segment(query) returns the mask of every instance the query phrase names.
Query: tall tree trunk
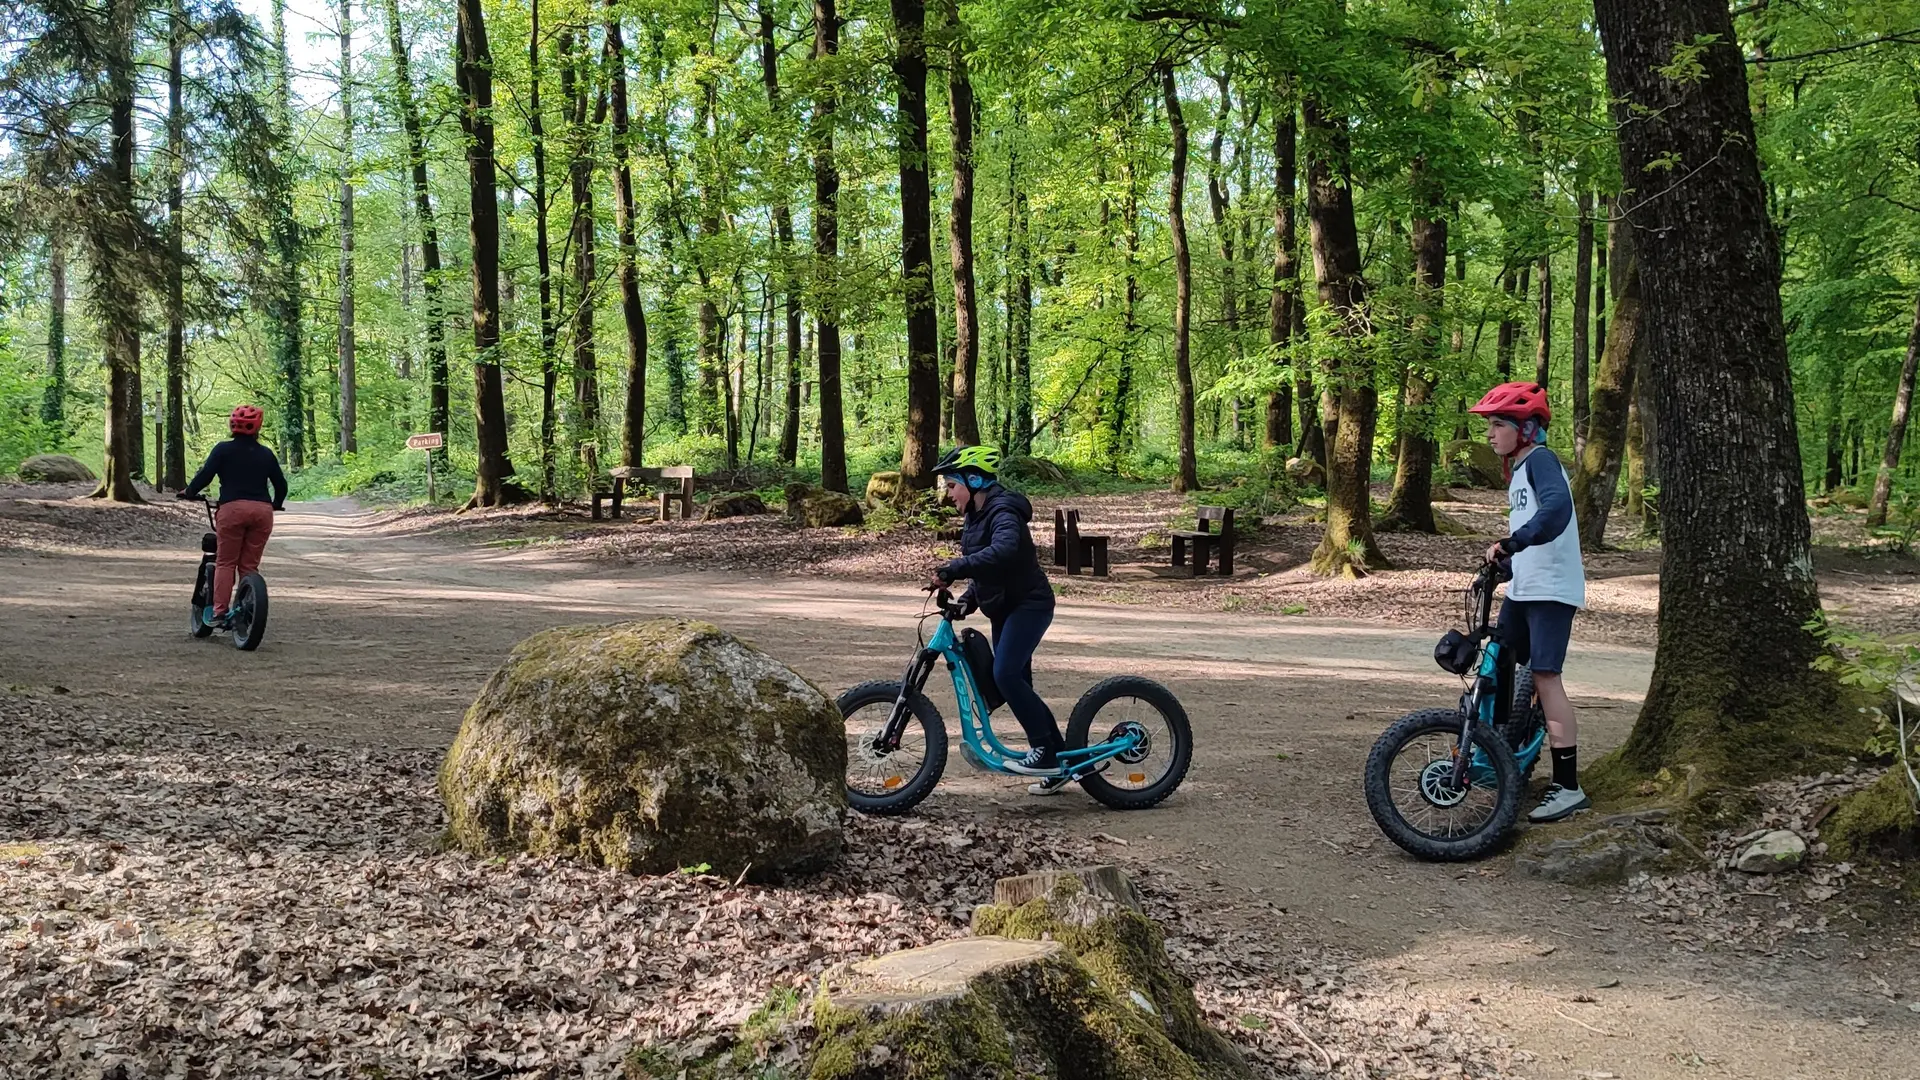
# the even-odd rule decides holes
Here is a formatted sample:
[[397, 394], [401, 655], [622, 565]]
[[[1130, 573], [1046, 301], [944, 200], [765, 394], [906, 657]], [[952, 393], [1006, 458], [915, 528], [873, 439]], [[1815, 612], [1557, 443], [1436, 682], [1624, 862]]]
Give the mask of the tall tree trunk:
[[500, 358], [499, 227], [493, 122], [492, 61], [485, 30], [481, 0], [458, 0], [456, 38], [458, 87], [462, 103], [461, 122], [466, 137], [469, 178], [477, 464], [476, 488], [469, 505], [479, 507], [499, 506], [518, 496], [507, 480], [515, 474], [509, 455]]
[[[1214, 76], [1221, 99], [1209, 148], [1208, 171], [1208, 192], [1209, 206], [1222, 261], [1221, 320], [1229, 339], [1229, 364], [1236, 358], [1239, 341], [1239, 301], [1235, 234], [1228, 219], [1232, 209], [1231, 192], [1221, 172], [1226, 130], [1230, 121], [1233, 101], [1229, 74], [1225, 70]], [[1234, 412], [1234, 433], [1237, 445], [1240, 433], [1239, 402], [1236, 396], [1231, 404]]]
[[931, 190], [927, 161], [925, 0], [892, 0], [891, 6], [897, 46], [893, 65], [897, 86], [897, 141], [899, 164], [904, 308], [907, 326], [907, 415], [901, 467], [903, 483], [916, 489], [932, 486], [932, 469], [939, 458], [940, 378], [931, 240]]
[[1303, 115], [1309, 133], [1308, 212], [1319, 299], [1330, 313], [1337, 357], [1329, 370], [1331, 386], [1337, 390], [1338, 420], [1329, 455], [1325, 533], [1312, 558], [1315, 571], [1353, 576], [1388, 566], [1375, 541], [1371, 523], [1370, 482], [1377, 399], [1368, 338], [1365, 289], [1351, 187], [1350, 144], [1345, 117], [1327, 115], [1318, 100], [1308, 97]]
[[117, 12], [107, 46], [111, 151], [105, 211], [86, 216], [92, 284], [89, 294], [94, 318], [101, 331], [108, 370], [103, 479], [94, 495], [118, 502], [144, 502], [134, 485], [139, 453], [144, 443], [138, 382], [140, 323], [139, 292], [130, 275], [112, 272], [117, 258], [140, 244], [140, 215], [135, 186], [135, 120], [136, 86], [132, 18]]
[[528, 126], [532, 144], [535, 188], [533, 201], [536, 225], [536, 263], [539, 299], [540, 358], [542, 377], [540, 440], [540, 498], [550, 505], [558, 500], [556, 476], [556, 451], [558, 420], [557, 397], [558, 370], [557, 357], [557, 320], [554, 306], [546, 159], [546, 133], [540, 95], [542, 35], [540, 29], [541, 0], [530, 0], [531, 25], [528, 40], [529, 84]]
[[815, 257], [814, 301], [816, 308], [814, 341], [817, 352], [822, 485], [830, 491], [848, 491], [843, 412], [840, 329], [838, 324], [837, 269], [839, 194], [840, 179], [834, 155], [834, 128], [838, 99], [836, 77], [831, 70], [838, 50], [840, 23], [835, 0], [814, 0], [814, 61], [823, 71], [820, 87], [814, 95], [812, 140], [814, 181], [813, 238]]
[[1172, 236], [1175, 270], [1174, 351], [1178, 416], [1179, 464], [1172, 490], [1186, 493], [1198, 488], [1193, 380], [1190, 356], [1191, 266], [1184, 212], [1184, 199], [1188, 152], [1188, 136], [1171, 63], [1160, 63], [1160, 79], [1172, 140], [1172, 159], [1169, 198], [1169, 228]]
[[1553, 316], [1553, 299], [1550, 254], [1543, 253], [1539, 257], [1537, 267], [1539, 287], [1535, 345], [1535, 383], [1544, 387], [1549, 386]]
[[1599, 200], [1598, 231], [1595, 237], [1594, 255], [1593, 332], [1592, 355], [1597, 358], [1604, 355], [1607, 346], [1609, 290], [1615, 288], [1609, 268], [1610, 254], [1609, 249], [1613, 237], [1614, 199], [1610, 196], [1602, 196]]
[[1133, 151], [1134, 112], [1130, 105], [1125, 118], [1124, 158], [1127, 186], [1122, 208], [1125, 266], [1123, 328], [1113, 400], [1108, 413], [1109, 471], [1117, 474], [1123, 461], [1131, 451], [1133, 379], [1140, 293], [1138, 267], [1141, 238], [1140, 225], [1139, 170]]
[[1014, 306], [1011, 311], [1015, 333], [1013, 350], [1009, 355], [1012, 429], [1009, 445], [1014, 454], [1030, 454], [1032, 450], [1033, 423], [1031, 350], [1032, 342], [1033, 278], [1030, 205], [1028, 193], [1021, 189], [1015, 200], [1017, 222]]
[[1431, 533], [1438, 531], [1432, 504], [1432, 471], [1437, 448], [1432, 433], [1432, 400], [1442, 359], [1441, 327], [1448, 252], [1448, 226], [1441, 194], [1427, 171], [1425, 159], [1416, 159], [1410, 171], [1410, 185], [1415, 201], [1411, 232], [1414, 261], [1415, 312], [1410, 335], [1416, 353], [1409, 367], [1400, 417], [1395, 479], [1380, 527]]
[[949, 232], [953, 288], [954, 317], [952, 391], [954, 438], [958, 444], [972, 444], [981, 441], [976, 400], [976, 377], [979, 353], [979, 321], [973, 246], [974, 161], [973, 157], [974, 97], [966, 63], [965, 39], [957, 0], [945, 0], [951, 35], [948, 86], [952, 168], [953, 172]]
[[1575, 262], [1572, 337], [1572, 365], [1573, 423], [1576, 459], [1583, 452], [1588, 433], [1590, 407], [1589, 398], [1589, 323], [1592, 286], [1592, 259], [1594, 236], [1591, 193], [1582, 190], [1577, 199], [1578, 217]]
[[339, 450], [343, 456], [357, 453], [357, 352], [355, 339], [354, 188], [353, 180], [355, 167], [354, 140], [351, 0], [340, 0], [338, 41], [340, 48], [339, 86], [342, 111], [342, 147], [339, 168], [339, 207], [340, 255], [338, 329], [339, 419]]
[[[627, 75], [621, 15], [616, 0], [608, 0], [605, 26], [607, 59], [611, 78], [613, 172], [619, 249], [619, 281], [626, 350], [626, 393], [621, 434], [621, 463], [630, 467], [642, 465], [644, 443], [648, 338], [646, 322], [637, 279], [636, 211], [630, 160], [630, 124]], [[791, 230], [783, 202], [780, 208], [783, 222], [783, 256], [791, 244]]]
[[1637, 432], [1632, 449], [1635, 467], [1630, 472], [1630, 486], [1633, 494], [1632, 511], [1640, 519], [1644, 536], [1659, 536], [1659, 499], [1645, 498], [1647, 491], [1658, 491], [1661, 485], [1659, 430], [1660, 426], [1660, 409], [1655, 378], [1650, 367], [1650, 359], [1643, 346], [1636, 358], [1635, 391], [1636, 396], [1634, 424]]
[[[441, 254], [432, 203], [423, 130], [409, 70], [409, 50], [403, 34], [397, 0], [386, 0], [385, 11], [394, 75], [394, 88], [408, 147], [414, 214], [420, 226], [423, 275], [422, 285], [426, 308], [426, 338], [429, 390], [428, 431], [448, 434], [450, 411]], [[432, 452], [444, 464], [446, 450]]]
[[186, 485], [184, 391], [186, 362], [184, 342], [183, 187], [185, 159], [182, 52], [188, 27], [182, 0], [172, 0], [169, 15], [168, 114], [168, 215], [167, 322], [163, 445], [159, 473], [159, 487], [180, 490]]
[[48, 235], [50, 287], [47, 332], [47, 360], [48, 380], [43, 395], [40, 415], [43, 423], [52, 428], [52, 435], [59, 446], [65, 439], [66, 353], [66, 313], [68, 294], [67, 284], [66, 239], [57, 225]]
[[1899, 466], [1914, 388], [1917, 367], [1920, 363], [1920, 299], [1917, 299], [1903, 366], [1894, 403], [1887, 443], [1881, 466], [1876, 476], [1866, 523], [1870, 528], [1885, 525], [1893, 475]]
[[285, 24], [285, 0], [274, 0], [271, 6], [276, 66], [273, 94], [274, 155], [276, 163], [270, 209], [274, 278], [267, 314], [273, 340], [275, 368], [283, 395], [280, 405], [280, 438], [292, 468], [304, 467], [312, 434], [304, 385], [303, 340], [304, 287], [301, 278], [302, 244], [300, 228], [295, 216], [290, 167], [292, 156], [291, 70]]
[[1522, 271], [1509, 265], [1501, 278], [1501, 288], [1508, 301], [1508, 309], [1503, 315], [1498, 326], [1496, 341], [1496, 376], [1503, 382], [1511, 380], [1514, 354], [1517, 345], [1518, 323], [1513, 317], [1512, 307], [1515, 303], [1524, 302], [1526, 294], [1525, 278]]
[[[1572, 474], [1572, 492], [1583, 551], [1601, 551], [1630, 430], [1630, 411], [1641, 354], [1638, 331], [1642, 308], [1638, 269], [1633, 257], [1631, 226], [1618, 218], [1608, 221], [1609, 245], [1615, 249], [1612, 327], [1605, 335], [1606, 345], [1593, 383], [1585, 443], [1577, 455], [1577, 467]], [[1608, 281], [1599, 282], [1602, 296], [1608, 291]]]
[[[772, 210], [775, 226], [781, 289], [784, 297], [786, 356], [779, 461], [790, 468], [796, 463], [801, 419], [801, 302], [799, 282], [794, 260], [792, 215], [784, 182], [779, 188]], [[779, 120], [785, 115], [778, 78], [778, 49], [774, 34], [775, 27], [773, 0], [760, 0], [759, 11], [760, 52], [763, 80], [772, 114]], [[783, 155], [782, 174], [786, 163]]]
[[[1688, 766], [1687, 791], [1803, 772], [1858, 749], [1861, 732], [1838, 706], [1834, 675], [1809, 670], [1822, 648], [1806, 624], [1820, 612], [1779, 292], [1781, 268], [1760, 171], [1746, 77], [1727, 5], [1721, 0], [1598, 0], [1596, 7], [1618, 128], [1622, 176], [1646, 179], [1661, 162], [1685, 162], [1686, 178], [1633, 205], [1632, 225], [1659, 242], [1635, 244], [1643, 295], [1641, 332], [1657, 406], [1660, 477], [1663, 551], [1659, 605], [1659, 648], [1645, 704], [1615, 763], [1620, 787], [1665, 768]], [[1697, 43], [1694, 75], [1669, 75], [1676, 41]]]
[[[1283, 104], [1274, 112], [1274, 247], [1273, 282], [1270, 295], [1268, 337], [1276, 367], [1288, 364], [1282, 352], [1290, 346], [1294, 320], [1293, 307], [1301, 302], [1295, 218], [1297, 174], [1297, 111], [1290, 97], [1282, 93]], [[1265, 444], [1268, 448], [1293, 444], [1291, 395], [1287, 382], [1283, 378], [1267, 397]]]
[[560, 49], [563, 56], [562, 93], [568, 108], [568, 169], [571, 208], [570, 241], [573, 257], [573, 283], [571, 333], [573, 377], [573, 434], [589, 484], [599, 475], [599, 393], [595, 319], [597, 268], [593, 181], [594, 137], [600, 123], [589, 111], [590, 67], [585, 33], [576, 37], [571, 30], [562, 33]]

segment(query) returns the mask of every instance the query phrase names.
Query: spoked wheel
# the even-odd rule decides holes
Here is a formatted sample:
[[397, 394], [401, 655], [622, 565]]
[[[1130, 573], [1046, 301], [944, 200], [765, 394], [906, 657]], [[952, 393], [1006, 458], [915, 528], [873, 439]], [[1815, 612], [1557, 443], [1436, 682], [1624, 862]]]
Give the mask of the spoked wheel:
[[1114, 809], [1145, 809], [1165, 800], [1180, 785], [1191, 763], [1192, 737], [1189, 719], [1178, 699], [1165, 686], [1144, 677], [1125, 676], [1103, 680], [1085, 693], [1074, 708], [1065, 736], [1066, 746], [1072, 750], [1129, 736], [1137, 741], [1132, 749], [1104, 763], [1099, 771], [1084, 778], [1080, 784], [1093, 798]]
[[877, 746], [902, 687], [898, 681], [875, 681], [857, 685], [840, 696], [837, 703], [845, 720], [848, 756], [846, 790], [851, 807], [870, 814], [904, 814], [928, 796], [941, 778], [947, 760], [948, 740], [944, 724], [932, 702], [916, 691], [908, 696], [909, 714], [897, 748], [887, 751]]
[[211, 602], [213, 569], [212, 564], [203, 562], [197, 575], [191, 601], [189, 628], [191, 636], [197, 639], [203, 639], [213, 634], [213, 628], [205, 619], [205, 607]]
[[241, 577], [229, 616], [229, 627], [232, 633], [234, 646], [243, 651], [252, 651], [258, 648], [264, 639], [268, 616], [268, 593], [264, 578], [257, 572]]
[[1455, 755], [1459, 750], [1461, 715], [1457, 710], [1431, 709], [1414, 712], [1400, 719], [1376, 741], [1365, 766], [1365, 788], [1370, 811], [1383, 832], [1399, 846], [1419, 858], [1432, 861], [1461, 861], [1481, 857], [1499, 844], [1517, 820], [1522, 784], [1515, 757], [1504, 741], [1479, 724], [1473, 725], [1465, 786], [1453, 783]]

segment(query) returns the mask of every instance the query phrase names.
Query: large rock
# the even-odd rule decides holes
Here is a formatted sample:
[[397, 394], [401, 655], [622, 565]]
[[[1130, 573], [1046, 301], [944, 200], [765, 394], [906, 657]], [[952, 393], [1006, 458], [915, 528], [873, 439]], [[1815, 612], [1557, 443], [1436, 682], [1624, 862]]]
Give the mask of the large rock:
[[757, 492], [735, 492], [716, 495], [706, 503], [702, 516], [704, 520], [713, 520], [743, 516], [762, 515], [770, 512]]
[[1735, 859], [1735, 868], [1750, 873], [1774, 873], [1792, 869], [1800, 865], [1807, 853], [1808, 848], [1805, 840], [1792, 830], [1779, 829], [1767, 832], [1746, 846]]
[[[1608, 816], [1599, 828], [1574, 837], [1541, 842], [1522, 840], [1531, 846], [1516, 858], [1516, 868], [1528, 876], [1569, 884], [1598, 884], [1620, 881], [1643, 869], [1671, 869], [1706, 859], [1684, 834], [1667, 823], [1671, 811], [1658, 807]], [[1559, 827], [1547, 826], [1528, 830], [1547, 837], [1559, 832]]]
[[1820, 829], [1820, 839], [1827, 843], [1830, 858], [1845, 860], [1859, 860], [1877, 856], [1920, 857], [1920, 812], [1916, 812], [1917, 798], [1904, 767], [1897, 763], [1872, 784], [1847, 796]]
[[1502, 463], [1499, 457], [1485, 441], [1468, 439], [1449, 441], [1443, 446], [1442, 457], [1445, 462], [1459, 466], [1474, 486], [1489, 488], [1502, 488], [1507, 486]]
[[838, 858], [844, 837], [845, 723], [831, 699], [784, 665], [708, 623], [661, 619], [612, 625], [558, 628], [535, 635], [518, 645], [469, 710], [439, 775], [454, 845], [475, 854], [562, 855], [642, 874], [706, 865], [716, 873], [762, 880], [819, 868]]
[[1285, 475], [1296, 484], [1303, 486], [1324, 486], [1326, 477], [1324, 469], [1316, 460], [1298, 456], [1287, 459], [1284, 468]]
[[903, 481], [902, 474], [897, 471], [884, 471], [871, 474], [865, 490], [865, 504], [872, 507], [897, 503], [908, 490]]
[[860, 503], [849, 495], [830, 491], [802, 483], [793, 483], [785, 488], [787, 516], [796, 523], [806, 527], [819, 527], [857, 525], [864, 523], [864, 515]]
[[43, 454], [30, 457], [21, 462], [16, 471], [21, 480], [32, 483], [96, 482], [98, 478], [95, 473], [84, 463], [73, 457], [63, 454]]

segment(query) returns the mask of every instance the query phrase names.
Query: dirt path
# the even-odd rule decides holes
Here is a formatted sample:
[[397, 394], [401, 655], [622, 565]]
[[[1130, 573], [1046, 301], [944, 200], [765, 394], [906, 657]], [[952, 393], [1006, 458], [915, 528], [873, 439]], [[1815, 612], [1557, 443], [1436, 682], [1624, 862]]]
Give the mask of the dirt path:
[[[969, 775], [957, 760], [935, 800], [950, 813], [1040, 818], [1070, 832], [1126, 841], [1110, 849], [1186, 890], [1196, 904], [1356, 951], [1371, 971], [1533, 1053], [1525, 1074], [1542, 1077], [1818, 1076], [1916, 1078], [1915, 949], [1892, 942], [1891, 953], [1828, 936], [1771, 956], [1686, 948], [1640, 924], [1610, 890], [1574, 891], [1517, 877], [1504, 859], [1466, 870], [1413, 863], [1380, 837], [1366, 813], [1356, 777], [1370, 741], [1393, 716], [1457, 692], [1430, 661], [1433, 633], [1278, 617], [1220, 616], [1065, 601], [1041, 658], [1041, 688], [1061, 714], [1091, 680], [1130, 670], [1170, 683], [1193, 715], [1199, 751], [1189, 782], [1162, 810], [1133, 816], [1103, 812], [1080, 794], [1032, 801], [1012, 782]], [[516, 641], [546, 626], [669, 614], [705, 617], [754, 641], [832, 691], [897, 670], [910, 648], [919, 599], [907, 589], [816, 579], [657, 573], [560, 561], [536, 545], [464, 546], [379, 525], [347, 500], [297, 506], [280, 517], [266, 567], [274, 605], [267, 645], [255, 655], [185, 640], [185, 595], [194, 555], [178, 548], [0, 556], [0, 684], [67, 687], [74, 700], [178, 711], [185, 720], [314, 741], [444, 747], [479, 685]], [[1576, 642], [1569, 686], [1581, 713], [1590, 756], [1623, 738], [1651, 670], [1649, 650]], [[1897, 1003], [1873, 980], [1892, 978]]]

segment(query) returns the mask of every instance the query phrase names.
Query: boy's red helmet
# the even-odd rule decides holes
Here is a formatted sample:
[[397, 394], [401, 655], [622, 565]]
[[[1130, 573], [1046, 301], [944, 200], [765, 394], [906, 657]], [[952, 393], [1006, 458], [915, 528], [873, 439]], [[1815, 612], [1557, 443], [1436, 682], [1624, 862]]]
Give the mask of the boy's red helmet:
[[256, 435], [261, 431], [264, 415], [260, 408], [250, 405], [240, 405], [233, 410], [229, 419], [230, 432], [236, 435]]
[[1517, 425], [1529, 419], [1536, 419], [1543, 427], [1550, 422], [1551, 414], [1546, 389], [1537, 383], [1527, 382], [1511, 382], [1499, 385], [1488, 391], [1478, 403], [1469, 409], [1471, 413], [1510, 420]]

